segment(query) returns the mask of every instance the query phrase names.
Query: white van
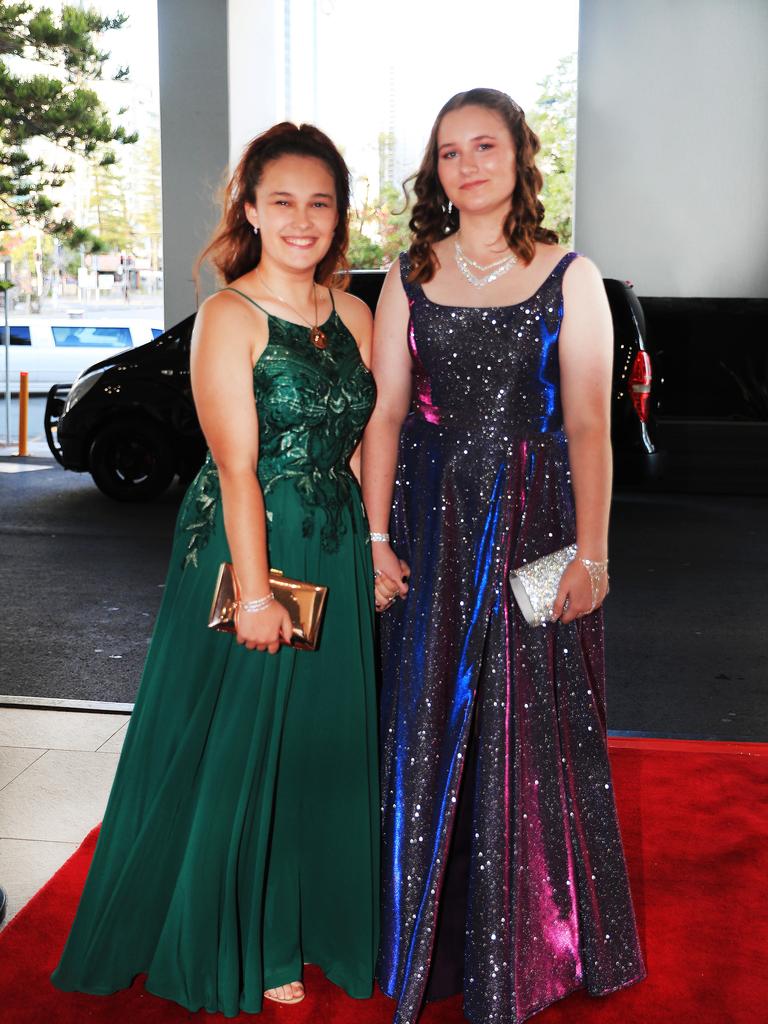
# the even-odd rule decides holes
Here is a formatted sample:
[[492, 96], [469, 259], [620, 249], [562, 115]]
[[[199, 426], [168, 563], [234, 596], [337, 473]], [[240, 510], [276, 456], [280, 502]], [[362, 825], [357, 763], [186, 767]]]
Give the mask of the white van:
[[[91, 365], [120, 351], [146, 343], [162, 333], [162, 327], [153, 320], [140, 318], [110, 319], [69, 318], [65, 314], [58, 317], [14, 316], [10, 318], [10, 346], [9, 357], [11, 394], [19, 393], [19, 371], [29, 371], [29, 393], [44, 394], [55, 384], [71, 384], [80, 373]], [[5, 364], [4, 325], [0, 317], [0, 395], [5, 391]]]

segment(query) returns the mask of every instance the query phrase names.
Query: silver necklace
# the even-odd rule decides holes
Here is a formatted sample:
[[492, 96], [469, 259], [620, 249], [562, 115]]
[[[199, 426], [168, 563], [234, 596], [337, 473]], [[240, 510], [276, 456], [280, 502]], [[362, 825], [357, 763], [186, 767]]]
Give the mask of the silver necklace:
[[[458, 238], [455, 238], [455, 260], [458, 268], [465, 278], [475, 287], [483, 287], [491, 283], [509, 271], [513, 265], [518, 264], [518, 258], [516, 254], [512, 253], [490, 264], [484, 266], [472, 260], [464, 254]], [[480, 272], [479, 276], [473, 272], [476, 270]]]

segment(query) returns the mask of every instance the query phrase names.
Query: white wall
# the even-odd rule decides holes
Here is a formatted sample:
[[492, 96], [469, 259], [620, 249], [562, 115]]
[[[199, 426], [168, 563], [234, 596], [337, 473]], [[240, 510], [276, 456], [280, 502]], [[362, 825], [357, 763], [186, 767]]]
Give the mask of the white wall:
[[[227, 0], [158, 0], [163, 222], [165, 322], [167, 328], [195, 311], [196, 299], [191, 268], [214, 228], [219, 216], [217, 193], [227, 168], [229, 153], [227, 57]], [[215, 288], [212, 276], [207, 273], [202, 279], [201, 300]]]
[[768, 297], [768, 0], [581, 0], [579, 61], [575, 247], [594, 258], [605, 276], [633, 279], [638, 295], [706, 297]]
[[229, 41], [228, 72], [229, 97], [230, 166], [234, 168], [246, 144], [255, 136], [285, 117], [285, 70], [284, 66], [285, 24], [282, 0], [228, 0]]

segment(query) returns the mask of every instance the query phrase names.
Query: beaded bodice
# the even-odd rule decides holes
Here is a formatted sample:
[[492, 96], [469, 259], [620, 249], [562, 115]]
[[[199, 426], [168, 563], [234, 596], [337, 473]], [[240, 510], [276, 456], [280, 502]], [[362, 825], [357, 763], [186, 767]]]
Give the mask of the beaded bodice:
[[[310, 343], [308, 328], [267, 313], [269, 335], [267, 345], [253, 371], [254, 392], [259, 422], [259, 448], [258, 475], [267, 507], [268, 526], [270, 519], [270, 495], [283, 485], [292, 485], [304, 510], [303, 530], [305, 538], [312, 535], [319, 521], [322, 547], [333, 552], [344, 529], [342, 510], [357, 489], [348, 465], [375, 402], [375, 383], [361, 359], [356, 341], [334, 309], [322, 328], [327, 338], [327, 348], [318, 350]], [[190, 537], [184, 564], [197, 564], [197, 552], [206, 542], [220, 505], [218, 472], [210, 451], [187, 496], [189, 518], [183, 525]]]

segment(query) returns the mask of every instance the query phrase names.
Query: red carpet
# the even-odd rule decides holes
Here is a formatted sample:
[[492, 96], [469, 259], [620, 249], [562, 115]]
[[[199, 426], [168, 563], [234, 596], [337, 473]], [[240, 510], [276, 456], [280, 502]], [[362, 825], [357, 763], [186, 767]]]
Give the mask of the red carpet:
[[[768, 911], [765, 888], [768, 877], [768, 745], [629, 739], [610, 740], [616, 792], [649, 976], [645, 982], [605, 998], [593, 999], [579, 992], [533, 1018], [537, 1024], [760, 1024], [768, 1018]], [[48, 983], [73, 915], [95, 841], [95, 832], [0, 935], [0, 1018], [10, 1024], [166, 1024], [185, 1021], [225, 1024], [222, 1015], [195, 1014], [146, 993], [139, 980], [128, 990], [106, 998], [60, 993]], [[316, 969], [307, 968], [307, 1000], [295, 1007], [267, 1006], [261, 1017], [242, 1015], [234, 1020], [289, 1024], [390, 1024], [394, 1004], [379, 993], [369, 1001], [352, 1001], [324, 980]], [[463, 1024], [460, 998], [428, 1006], [420, 1024]]]

